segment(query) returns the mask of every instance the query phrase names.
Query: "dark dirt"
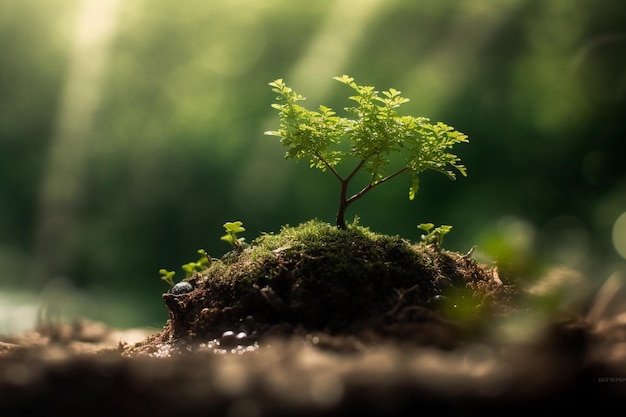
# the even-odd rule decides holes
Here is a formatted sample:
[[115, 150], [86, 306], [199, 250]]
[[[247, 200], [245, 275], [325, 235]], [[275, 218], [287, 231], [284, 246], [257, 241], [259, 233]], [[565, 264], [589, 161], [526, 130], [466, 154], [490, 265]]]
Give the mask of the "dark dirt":
[[[179, 294], [167, 293], [162, 296], [170, 314], [170, 319], [161, 333], [131, 353], [148, 352], [165, 343], [177, 346], [221, 339], [225, 332], [245, 333], [247, 342], [256, 341], [265, 336], [289, 335], [297, 333], [305, 334], [312, 331], [323, 331], [333, 335], [351, 335], [370, 341], [394, 338], [398, 343], [431, 344], [450, 349], [462, 340], [463, 333], [475, 332], [486, 315], [502, 314], [512, 307], [504, 302], [514, 296], [515, 290], [502, 284], [494, 275], [495, 271], [457, 254], [432, 250], [432, 256], [441, 262], [445, 278], [426, 276], [426, 271], [413, 270], [411, 274], [391, 274], [363, 285], [354, 283], [347, 279], [330, 280], [320, 283], [305, 276], [293, 274], [294, 265], [303, 261], [301, 255], [291, 259], [277, 259], [278, 266], [270, 266], [285, 272], [272, 280], [261, 279], [253, 285], [238, 285], [226, 280], [195, 277], [190, 280], [195, 288], [191, 292]], [[453, 308], [471, 310], [460, 327], [449, 317], [457, 313]], [[314, 263], [325, 262], [322, 258], [310, 259], [306, 268], [316, 270]], [[454, 304], [465, 301], [467, 305], [459, 307]], [[456, 299], [450, 294], [456, 291]]]
[[[534, 412], [591, 404], [602, 408], [626, 398], [626, 313], [620, 280], [611, 280], [588, 299], [583, 308], [547, 316], [536, 313], [528, 296], [513, 284], [501, 282], [495, 269], [478, 263], [469, 256], [411, 244], [398, 238], [375, 240], [374, 251], [366, 244], [372, 236], [349, 236], [349, 250], [307, 241], [305, 245], [269, 247], [270, 256], [257, 256], [249, 252], [235, 253], [186, 281], [192, 286], [176, 294], [169, 292], [162, 295], [171, 317], [160, 332], [122, 332], [80, 319], [72, 323], [43, 323], [31, 332], [1, 339], [0, 346], [0, 416], [241, 416], [407, 416], [430, 412], [465, 415], [495, 412]], [[350, 262], [339, 262], [352, 255]]]
[[252, 349], [245, 348], [223, 349], [207, 346], [185, 354], [181, 352], [159, 356], [141, 355], [130, 357], [123, 353], [129, 346], [121, 342], [126, 335], [109, 329], [97, 338], [82, 336], [76, 329], [103, 328], [97, 322], [70, 326], [74, 331], [51, 331], [50, 327], [29, 333], [0, 344], [0, 415], [5, 416], [284, 416], [410, 416], [434, 406], [437, 413], [464, 415], [515, 412], [533, 412], [593, 405], [604, 409], [626, 398], [626, 316], [622, 314], [596, 323], [580, 320], [547, 325], [542, 338], [527, 343], [501, 344], [475, 342], [452, 349], [398, 344], [391, 340], [368, 344], [352, 336], [337, 336], [322, 332], [268, 338]]
[[479, 264], [471, 256], [443, 250], [433, 245], [413, 244], [401, 238], [374, 234], [363, 228], [355, 227], [343, 232], [329, 225], [313, 221], [294, 228], [285, 228], [279, 236], [262, 237], [253, 242], [252, 247], [229, 253], [219, 263], [183, 282], [183, 291], [178, 285], [162, 296], [171, 316], [163, 331], [127, 354], [151, 354], [168, 343], [173, 349], [213, 341], [248, 344], [269, 336], [285, 336], [319, 331], [338, 336], [353, 336], [368, 343], [394, 339], [398, 343], [413, 345], [433, 345], [448, 349], [479, 335], [487, 318], [505, 315], [519, 308], [514, 301], [519, 292], [514, 285], [502, 283], [495, 268]]

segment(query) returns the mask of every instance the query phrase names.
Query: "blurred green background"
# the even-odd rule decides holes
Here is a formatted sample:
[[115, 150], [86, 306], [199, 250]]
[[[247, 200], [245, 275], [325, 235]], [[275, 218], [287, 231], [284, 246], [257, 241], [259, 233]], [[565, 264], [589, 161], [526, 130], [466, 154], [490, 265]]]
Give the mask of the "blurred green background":
[[621, 0], [397, 0], [323, 0], [307, 2], [280, 0], [173, 1], [161, 0], [8, 0], [0, 3], [0, 298], [3, 309], [0, 331], [11, 331], [34, 320], [76, 315], [102, 320], [115, 326], [161, 328], [168, 316], [160, 296], [168, 287], [159, 277], [159, 268], [177, 270], [176, 280], [184, 277], [181, 264], [197, 259], [201, 247], [217, 258], [230, 249], [221, 239], [224, 221], [243, 220], [247, 239], [316, 217], [333, 223], [339, 191], [334, 178], [284, 158], [279, 140], [262, 133], [277, 128], [278, 120], [269, 83], [279, 77], [307, 98], [306, 106], [328, 105], [341, 113], [349, 90], [331, 77], [349, 73], [360, 84], [399, 89], [410, 101], [401, 112], [443, 121], [469, 135], [470, 142], [454, 149], [468, 169], [468, 177], [452, 182], [437, 173], [422, 174], [420, 192], [414, 201], [407, 200], [409, 177], [399, 177], [352, 205], [347, 216], [376, 231], [419, 241], [419, 222], [454, 225], [443, 246], [464, 252], [474, 245], [481, 260], [501, 262], [501, 270], [513, 277], [530, 277], [546, 265], [567, 265], [582, 271], [593, 287], [624, 268], [626, 253], [626, 26], [626, 3]]

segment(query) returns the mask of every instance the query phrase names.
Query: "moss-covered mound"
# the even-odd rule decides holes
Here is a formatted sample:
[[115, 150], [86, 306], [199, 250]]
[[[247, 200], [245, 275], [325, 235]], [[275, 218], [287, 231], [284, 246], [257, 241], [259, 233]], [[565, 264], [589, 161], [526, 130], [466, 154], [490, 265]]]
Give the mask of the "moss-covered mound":
[[459, 330], [457, 324], [475, 322], [493, 314], [502, 314], [508, 309], [510, 297], [516, 290], [502, 283], [493, 269], [478, 263], [469, 256], [443, 250], [432, 245], [414, 244], [400, 237], [377, 234], [355, 223], [345, 230], [314, 220], [295, 227], [285, 227], [277, 234], [264, 234], [239, 251], [230, 252], [221, 259], [213, 261], [209, 268], [190, 277], [181, 291], [170, 291], [162, 296], [171, 316], [162, 332], [153, 339], [152, 343], [202, 342], [234, 336], [241, 331], [248, 342], [269, 335], [319, 331], [334, 334], [356, 335], [366, 338], [396, 336], [424, 343], [437, 343], [444, 329], [446, 343], [450, 342], [450, 332]]

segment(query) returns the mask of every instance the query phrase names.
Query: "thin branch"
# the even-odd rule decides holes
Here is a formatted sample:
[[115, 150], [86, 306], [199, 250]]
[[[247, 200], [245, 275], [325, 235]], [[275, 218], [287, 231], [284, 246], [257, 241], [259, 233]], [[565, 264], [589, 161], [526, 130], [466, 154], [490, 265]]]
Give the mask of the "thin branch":
[[360, 198], [365, 194], [375, 187], [387, 181], [408, 170], [409, 169], [405, 167], [397, 172], [382, 179], [376, 182], [370, 181], [370, 183], [357, 193], [352, 196], [346, 200], [347, 205], [351, 204], [351, 203]]
[[314, 151], [314, 156], [318, 158], [319, 161], [320, 159], [323, 163], [333, 174], [340, 182], [343, 182], [344, 180], [339, 173], [335, 170], [333, 166], [328, 163], [321, 155], [318, 151]]
[[409, 170], [407, 169], [409, 168], [405, 167], [395, 173], [388, 176], [384, 178], [372, 185], [372, 187], [374, 187], [387, 181]]
[[359, 163], [348, 176], [347, 176], [345, 180], [348, 182], [352, 179], [365, 163], [367, 161], [364, 159], [362, 159]]
[[374, 187], [371, 182], [369, 184], [362, 189], [357, 193], [351, 196], [351, 197], [346, 200], [347, 205], [351, 204], [354, 201], [360, 198], [368, 192]]

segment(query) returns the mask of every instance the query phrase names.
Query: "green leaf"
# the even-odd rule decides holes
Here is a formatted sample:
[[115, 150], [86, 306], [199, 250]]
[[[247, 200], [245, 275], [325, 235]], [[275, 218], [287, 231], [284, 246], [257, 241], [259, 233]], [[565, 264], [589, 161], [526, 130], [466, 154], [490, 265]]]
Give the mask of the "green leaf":
[[220, 239], [225, 241], [233, 245], [235, 244], [235, 239], [231, 234], [222, 235]]
[[412, 179], [411, 186], [409, 192], [409, 200], [413, 200], [415, 197], [419, 189], [419, 179], [417, 176], [413, 176]]
[[344, 75], [340, 77], [333, 77], [333, 79], [343, 83], [350, 86], [353, 85], [354, 78], [348, 76], [348, 75]]
[[169, 271], [165, 269], [160, 269], [159, 272], [162, 276], [160, 278], [171, 286], [175, 285], [174, 284], [173, 279], [175, 272], [173, 271]]
[[232, 233], [236, 233], [234, 234], [240, 233], [245, 231], [245, 228], [242, 227], [243, 222], [239, 221], [235, 221], [237, 222], [227, 222], [223, 225], [227, 232]]
[[429, 232], [434, 226], [434, 224], [432, 223], [423, 223], [418, 225], [418, 228], [425, 231], [425, 232]]

